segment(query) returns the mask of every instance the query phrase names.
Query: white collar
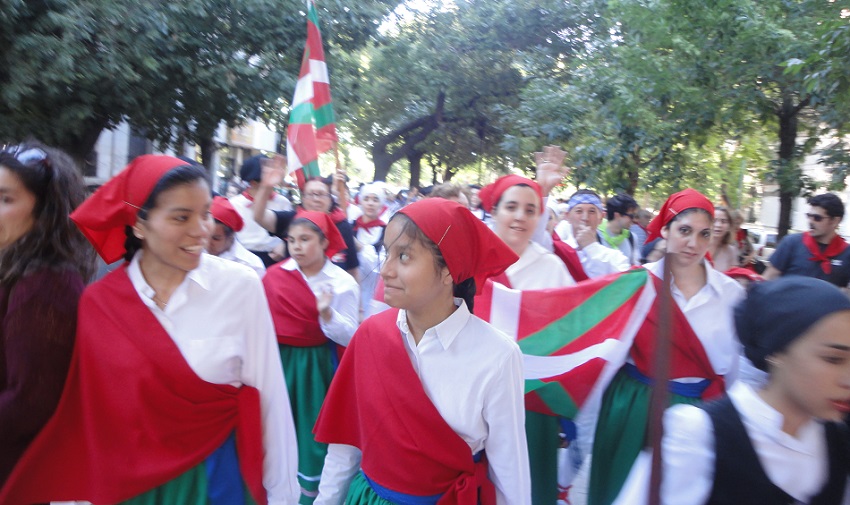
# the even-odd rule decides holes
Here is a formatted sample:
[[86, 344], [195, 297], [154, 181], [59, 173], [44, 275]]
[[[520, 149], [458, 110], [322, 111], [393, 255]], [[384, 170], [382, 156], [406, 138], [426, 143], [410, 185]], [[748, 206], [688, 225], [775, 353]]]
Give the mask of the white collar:
[[[139, 264], [144, 250], [139, 250], [134, 256], [127, 268], [128, 275], [133, 285], [144, 295], [152, 299], [156, 291], [149, 285], [142, 272]], [[188, 272], [181, 284], [182, 285], [189, 281], [193, 282], [204, 290], [210, 291], [210, 276], [208, 263], [209, 261], [207, 253], [202, 253], [198, 267]]]
[[[454, 298], [454, 303], [457, 309], [444, 320], [426, 331], [424, 335], [434, 335], [441, 344], [444, 349], [448, 349], [459, 333], [465, 327], [471, 316], [466, 303], [460, 298]], [[407, 321], [406, 310], [401, 309], [399, 312], [396, 323], [403, 335], [410, 335], [410, 330]]]

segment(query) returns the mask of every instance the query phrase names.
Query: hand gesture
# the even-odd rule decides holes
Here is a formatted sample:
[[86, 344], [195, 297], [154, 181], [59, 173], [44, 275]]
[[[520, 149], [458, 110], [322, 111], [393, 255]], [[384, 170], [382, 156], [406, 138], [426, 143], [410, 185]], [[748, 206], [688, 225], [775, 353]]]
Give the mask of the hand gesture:
[[333, 287], [329, 284], [325, 284], [320, 287], [320, 291], [316, 296], [317, 308], [322, 318], [326, 321], [330, 321], [332, 315], [330, 306], [334, 296]]
[[277, 154], [272, 158], [261, 160], [262, 171], [261, 180], [261, 185], [271, 187], [273, 187], [281, 185], [286, 175], [286, 158], [282, 155]]
[[594, 229], [587, 225], [579, 224], [574, 234], [576, 240], [579, 246], [579, 249], [583, 249], [593, 243], [597, 240], [596, 234]]
[[542, 152], [535, 152], [534, 155], [536, 167], [536, 181], [541, 186], [544, 196], [548, 196], [551, 190], [556, 186], [568, 175], [570, 170], [564, 163], [567, 153], [557, 146], [545, 146]]

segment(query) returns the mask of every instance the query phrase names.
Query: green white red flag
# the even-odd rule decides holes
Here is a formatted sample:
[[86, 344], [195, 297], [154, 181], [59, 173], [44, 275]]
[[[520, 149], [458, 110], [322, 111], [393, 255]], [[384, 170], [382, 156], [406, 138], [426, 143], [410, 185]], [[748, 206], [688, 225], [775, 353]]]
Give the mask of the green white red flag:
[[307, 38], [299, 76], [291, 106], [287, 138], [287, 157], [288, 173], [296, 176], [299, 187], [303, 187], [305, 179], [320, 175], [318, 160], [319, 155], [333, 148], [338, 141], [331, 97], [328, 72], [324, 54], [317, 13], [313, 0], [307, 0]]
[[526, 405], [529, 409], [546, 414], [574, 418], [594, 394], [600, 394], [625, 361], [635, 337], [647, 318], [656, 296], [656, 290], [649, 273], [643, 269], [636, 269], [628, 272], [589, 280], [570, 287], [540, 290], [517, 291], [489, 280], [475, 302], [475, 313], [502, 331], [516, 338], [524, 356]]

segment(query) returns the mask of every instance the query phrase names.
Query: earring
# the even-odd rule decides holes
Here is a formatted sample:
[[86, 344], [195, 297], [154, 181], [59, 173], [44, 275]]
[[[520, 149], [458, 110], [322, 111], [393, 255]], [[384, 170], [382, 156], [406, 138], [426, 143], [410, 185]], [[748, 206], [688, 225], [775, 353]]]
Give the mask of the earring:
[[768, 357], [767, 359], [766, 357], [766, 363], [771, 366], [774, 367], [778, 367], [780, 363], [777, 359], [772, 357]]

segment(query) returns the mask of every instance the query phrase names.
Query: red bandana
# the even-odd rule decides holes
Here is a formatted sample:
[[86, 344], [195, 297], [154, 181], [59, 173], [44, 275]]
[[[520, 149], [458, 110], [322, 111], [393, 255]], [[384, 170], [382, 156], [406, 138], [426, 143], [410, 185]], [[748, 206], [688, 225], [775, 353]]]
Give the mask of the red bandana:
[[834, 237], [826, 248], [822, 252], [817, 241], [811, 236], [810, 232], [803, 232], [803, 243], [813, 256], [808, 260], [820, 262], [822, 270], [826, 274], [831, 274], [831, 259], [840, 254], [849, 246], [843, 238], [838, 235]]
[[383, 227], [387, 225], [384, 221], [380, 219], [376, 219], [369, 221], [364, 221], [363, 216], [361, 216], [356, 219], [353, 228], [355, 234], [359, 229], [368, 230], [372, 228]]
[[242, 230], [245, 222], [229, 201], [225, 198], [220, 196], [215, 196], [212, 202], [210, 210], [215, 220], [219, 221], [236, 232]]
[[695, 190], [689, 188], [670, 196], [664, 204], [656, 217], [654, 217], [647, 227], [647, 238], [645, 243], [649, 243], [656, 239], [661, 237], [661, 230], [680, 213], [691, 208], [695, 208], [702, 209], [709, 213], [713, 220], [714, 212], [714, 207], [708, 199], [703, 195]]
[[[242, 196], [249, 200], [249, 202], [254, 202], [254, 198], [253, 196], [249, 194], [247, 190], [246, 190], [242, 192]], [[275, 196], [275, 192], [273, 191], [269, 194], [268, 198], [268, 202], [273, 200]]]

